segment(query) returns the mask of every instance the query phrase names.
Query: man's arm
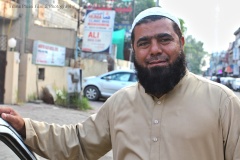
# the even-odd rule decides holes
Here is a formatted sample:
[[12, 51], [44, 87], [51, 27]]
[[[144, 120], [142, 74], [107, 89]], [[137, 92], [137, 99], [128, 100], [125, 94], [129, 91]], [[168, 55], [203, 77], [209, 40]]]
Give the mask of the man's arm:
[[240, 157], [240, 102], [238, 98], [236, 97], [231, 97], [229, 101], [227, 102], [222, 110], [221, 115], [221, 120], [223, 128], [223, 137], [225, 156], [226, 160], [238, 160]]

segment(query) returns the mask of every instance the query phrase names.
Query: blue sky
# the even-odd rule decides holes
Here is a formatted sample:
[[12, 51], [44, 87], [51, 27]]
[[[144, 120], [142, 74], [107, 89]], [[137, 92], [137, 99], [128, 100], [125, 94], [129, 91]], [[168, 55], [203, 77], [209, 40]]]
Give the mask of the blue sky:
[[184, 20], [187, 28], [187, 35], [192, 35], [195, 39], [204, 43], [204, 50], [210, 53], [225, 50], [227, 50], [230, 42], [233, 42], [235, 39], [234, 33], [240, 26], [240, 0], [200, 0], [202, 1], [196, 0], [159, 0], [159, 4], [164, 8], [175, 14], [178, 17]]

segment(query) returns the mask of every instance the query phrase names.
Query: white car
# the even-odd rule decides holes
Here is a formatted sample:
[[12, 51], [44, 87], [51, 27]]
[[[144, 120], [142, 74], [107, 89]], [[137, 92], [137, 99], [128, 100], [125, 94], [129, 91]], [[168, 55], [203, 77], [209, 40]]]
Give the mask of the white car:
[[240, 78], [235, 78], [237, 79], [233, 80], [232, 85], [232, 89], [235, 91], [240, 90]]
[[220, 79], [221, 83], [225, 85], [230, 88], [232, 88], [232, 84], [235, 78], [231, 77], [221, 77]]
[[1, 152], [0, 159], [12, 159], [31, 160], [40, 160], [40, 157], [34, 153], [29, 149], [27, 145], [24, 144], [22, 137], [18, 134], [14, 128], [12, 128], [10, 124], [9, 124], [0, 117], [0, 140]]
[[89, 77], [83, 79], [83, 92], [84, 96], [88, 98], [90, 100], [97, 100], [102, 97], [107, 98], [109, 97], [117, 91], [124, 87], [128, 86], [138, 81], [134, 70], [113, 70], [115, 71], [108, 72], [99, 76], [95, 76]]

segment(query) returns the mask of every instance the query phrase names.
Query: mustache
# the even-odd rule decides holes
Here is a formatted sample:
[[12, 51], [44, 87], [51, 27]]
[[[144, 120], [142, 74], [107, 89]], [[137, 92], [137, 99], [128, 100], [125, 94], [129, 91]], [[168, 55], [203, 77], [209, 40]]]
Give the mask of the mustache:
[[[150, 63], [154, 61], [169, 61], [169, 59], [170, 59], [168, 55], [164, 54], [155, 54], [157, 55], [152, 55], [144, 61], [147, 63]], [[183, 50], [180, 50], [179, 52], [179, 56], [181, 54], [184, 54]]]
[[165, 55], [161, 55], [160, 54], [156, 55], [152, 55], [144, 61], [147, 63], [150, 63], [154, 61], [169, 61], [170, 57], [169, 59], [169, 56]]

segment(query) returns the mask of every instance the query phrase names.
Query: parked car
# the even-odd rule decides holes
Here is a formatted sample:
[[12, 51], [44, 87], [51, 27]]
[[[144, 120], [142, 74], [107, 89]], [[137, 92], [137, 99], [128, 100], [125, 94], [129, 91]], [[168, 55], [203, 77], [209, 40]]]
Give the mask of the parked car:
[[231, 77], [221, 77], [220, 79], [222, 84], [223, 84], [232, 89], [232, 84], [235, 78]]
[[[1, 145], [1, 150], [4, 155], [0, 155], [1, 158], [8, 159], [13, 159], [30, 160], [38, 160], [39, 158], [39, 156], [35, 155], [24, 143], [22, 137], [16, 132], [14, 128], [10, 127], [12, 126], [10, 125], [0, 117], [0, 142], [4, 142], [2, 143], [0, 143]], [[3, 152], [7, 149], [13, 152]], [[11, 155], [5, 155], [9, 153]]]
[[232, 88], [235, 92], [236, 91], [240, 90], [240, 78], [237, 78], [233, 80], [232, 84]]
[[84, 96], [88, 98], [90, 100], [97, 100], [102, 97], [107, 98], [109, 97], [117, 91], [122, 88], [130, 85], [138, 81], [134, 70], [113, 70], [115, 71], [108, 72], [104, 74], [97, 76], [88, 77], [83, 79], [83, 92]]
[[210, 80], [217, 82], [215, 81], [217, 81], [217, 77], [216, 76], [212, 76], [211, 78], [210, 76]]

